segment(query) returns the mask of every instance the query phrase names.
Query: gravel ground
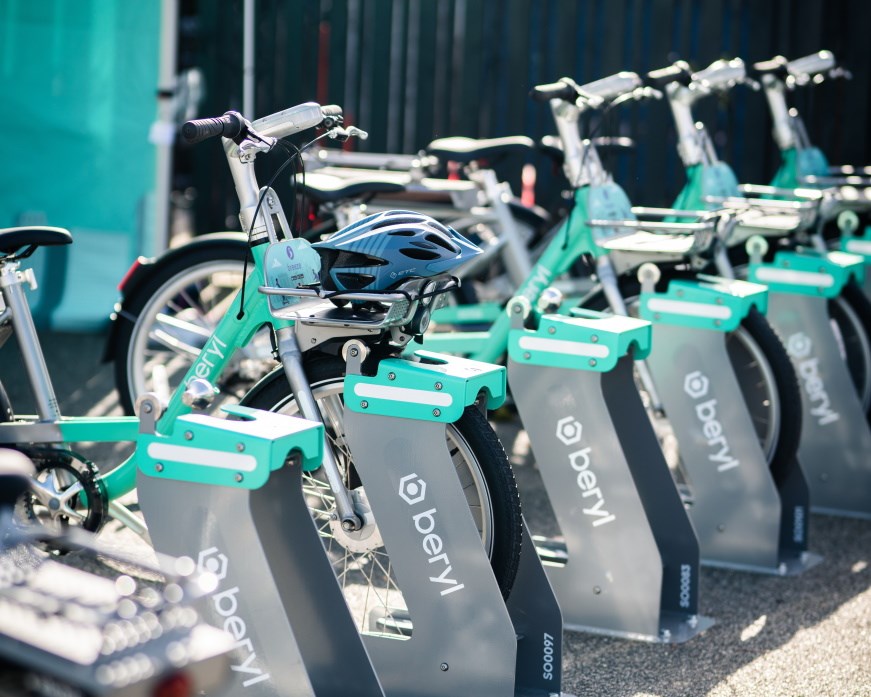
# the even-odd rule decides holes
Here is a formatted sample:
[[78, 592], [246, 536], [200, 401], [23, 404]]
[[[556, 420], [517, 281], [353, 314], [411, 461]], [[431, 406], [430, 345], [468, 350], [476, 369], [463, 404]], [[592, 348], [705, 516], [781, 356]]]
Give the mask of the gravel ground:
[[[810, 522], [811, 549], [825, 556], [823, 563], [799, 577], [783, 578], [704, 568], [701, 579], [701, 614], [715, 618], [718, 623], [704, 634], [683, 645], [645, 644], [586, 634], [566, 633], [564, 639], [564, 691], [578, 695], [651, 697], [759, 695], [769, 697], [871, 697], [871, 522], [813, 515]], [[68, 415], [118, 413], [110, 366], [99, 363], [105, 338], [92, 335], [43, 333], [43, 340], [63, 412]], [[532, 533], [552, 533], [541, 484], [523, 434], [514, 422], [501, 422], [497, 426], [515, 467]], [[13, 340], [0, 351], [0, 375], [19, 413], [32, 411], [32, 399], [21, 379], [23, 373]], [[92, 455], [99, 463], [118, 458], [118, 448], [101, 447]]]

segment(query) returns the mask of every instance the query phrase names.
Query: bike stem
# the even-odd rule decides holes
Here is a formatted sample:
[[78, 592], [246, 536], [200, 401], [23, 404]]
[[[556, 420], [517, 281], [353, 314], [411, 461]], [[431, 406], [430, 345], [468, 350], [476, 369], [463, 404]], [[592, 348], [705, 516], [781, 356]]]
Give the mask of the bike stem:
[[[301, 350], [292, 326], [276, 330], [279, 356], [288, 381], [303, 417], [309, 420], [324, 423], [303, 367]], [[325, 442], [322, 465], [335, 499], [337, 513], [340, 519], [342, 528], [347, 531], [360, 530], [363, 522], [356, 513], [349, 493], [343, 482], [332, 448]]]

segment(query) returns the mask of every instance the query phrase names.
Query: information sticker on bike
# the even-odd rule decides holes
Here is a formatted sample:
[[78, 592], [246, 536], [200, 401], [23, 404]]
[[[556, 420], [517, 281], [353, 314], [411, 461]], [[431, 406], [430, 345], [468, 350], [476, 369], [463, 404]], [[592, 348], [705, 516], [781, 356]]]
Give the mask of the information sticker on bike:
[[[265, 255], [265, 269], [268, 285], [276, 288], [291, 289], [316, 284], [319, 280], [319, 273], [321, 264], [320, 257], [308, 241], [301, 239], [291, 239], [271, 244]], [[302, 298], [283, 295], [269, 295], [271, 309], [282, 309], [300, 302]]]

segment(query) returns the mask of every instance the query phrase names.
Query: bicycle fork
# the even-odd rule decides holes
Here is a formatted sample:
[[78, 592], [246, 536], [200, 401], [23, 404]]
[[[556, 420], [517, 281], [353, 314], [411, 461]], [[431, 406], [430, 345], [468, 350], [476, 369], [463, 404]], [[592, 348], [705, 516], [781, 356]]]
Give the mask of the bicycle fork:
[[[288, 327], [277, 330], [278, 353], [290, 386], [297, 402], [301, 415], [306, 419], [324, 424], [324, 420], [315, 400], [307, 377], [303, 368], [302, 353], [293, 328]], [[343, 530], [349, 532], [362, 529], [363, 523], [355, 511], [350, 494], [344, 484], [338, 464], [327, 437], [325, 428], [325, 445], [322, 464], [327, 480], [335, 498], [336, 510]]]

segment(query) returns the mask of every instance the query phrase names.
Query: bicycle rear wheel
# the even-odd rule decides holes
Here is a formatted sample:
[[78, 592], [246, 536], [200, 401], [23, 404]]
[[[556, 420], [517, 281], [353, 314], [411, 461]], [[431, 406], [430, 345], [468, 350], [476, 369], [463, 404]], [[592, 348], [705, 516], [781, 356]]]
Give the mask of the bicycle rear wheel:
[[[458, 423], [446, 425], [446, 437], [450, 454], [503, 596], [508, 597], [518, 568], [521, 536], [520, 502], [513, 474], [502, 446], [483, 414], [475, 407], [468, 407]], [[328, 554], [360, 632], [400, 638], [410, 638], [413, 625], [394, 575], [389, 555], [384, 547], [374, 518], [367, 520], [362, 530], [351, 533], [344, 532], [331, 515], [335, 508], [332, 494], [321, 469], [304, 475], [304, 493]], [[338, 359], [319, 357], [307, 363], [306, 369], [314, 395], [325, 423], [328, 439], [356, 505], [367, 509], [365, 486], [353, 465], [353, 457], [344, 441], [343, 416], [344, 363]], [[241, 402], [245, 406], [297, 415], [298, 408], [283, 371], [278, 369], [265, 378]]]
[[[167, 397], [176, 389], [219, 321], [228, 310], [242, 283], [243, 259], [248, 247], [224, 241], [215, 244], [190, 246], [183, 252], [176, 251], [171, 263], [156, 266], [151, 276], [126, 299], [113, 355], [116, 385], [124, 412], [131, 414], [137, 396], [147, 391], [154, 391]], [[268, 328], [257, 333], [248, 346], [235, 357], [217, 385], [225, 397], [238, 400], [274, 366]]]

